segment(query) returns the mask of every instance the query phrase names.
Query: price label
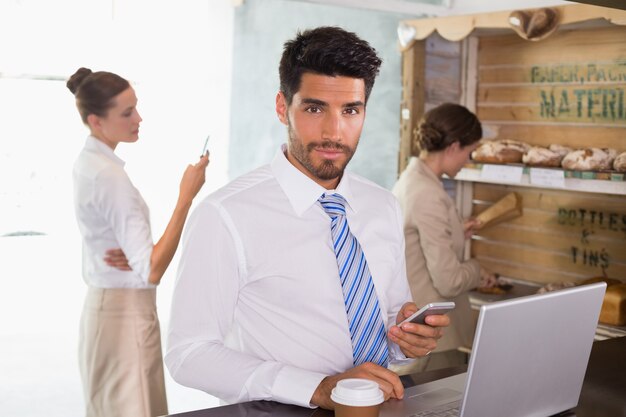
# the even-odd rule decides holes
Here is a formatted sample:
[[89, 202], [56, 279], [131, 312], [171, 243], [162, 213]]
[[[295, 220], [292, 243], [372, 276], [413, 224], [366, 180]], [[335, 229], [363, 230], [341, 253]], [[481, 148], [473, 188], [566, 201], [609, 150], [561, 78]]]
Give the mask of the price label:
[[530, 180], [531, 184], [539, 186], [544, 186], [562, 188], [565, 186], [564, 179], [564, 171], [555, 169], [534, 168], [530, 168]]
[[521, 183], [522, 176], [523, 172], [523, 167], [519, 166], [495, 165], [486, 164], [482, 166], [481, 175], [481, 179], [487, 181], [499, 182], [514, 183]]

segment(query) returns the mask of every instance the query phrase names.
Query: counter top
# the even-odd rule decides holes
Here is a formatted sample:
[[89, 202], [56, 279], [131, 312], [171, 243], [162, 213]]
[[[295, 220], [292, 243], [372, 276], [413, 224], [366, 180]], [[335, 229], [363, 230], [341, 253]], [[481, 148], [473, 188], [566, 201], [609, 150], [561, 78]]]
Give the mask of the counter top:
[[[581, 393], [578, 406], [570, 412], [560, 415], [570, 417], [626, 417], [626, 341], [626, 337], [594, 342]], [[254, 401], [243, 403], [171, 415], [178, 417], [262, 417], [268, 416], [279, 417], [332, 417], [334, 413], [327, 410], [304, 408], [292, 405], [286, 405], [271, 401]], [[420, 384], [460, 373], [466, 371], [466, 366], [457, 367], [426, 372], [409, 376], [401, 377], [403, 383], [406, 387]]]
[[[535, 294], [539, 288], [543, 287], [543, 284], [522, 280], [507, 277], [503, 279], [512, 285], [512, 288], [504, 294], [485, 294], [474, 290], [469, 292], [469, 298], [472, 309], [479, 310], [481, 305], [488, 303], [510, 299]], [[609, 338], [621, 337], [626, 336], [626, 326], [615, 326], [599, 323], [596, 332], [596, 340], [603, 340]]]
[[541, 288], [542, 284], [511, 278], [503, 278], [504, 281], [512, 285], [512, 288], [503, 294], [487, 294], [474, 290], [469, 292], [469, 297], [471, 304], [474, 309], [478, 310], [483, 304], [526, 296], [534, 294]]

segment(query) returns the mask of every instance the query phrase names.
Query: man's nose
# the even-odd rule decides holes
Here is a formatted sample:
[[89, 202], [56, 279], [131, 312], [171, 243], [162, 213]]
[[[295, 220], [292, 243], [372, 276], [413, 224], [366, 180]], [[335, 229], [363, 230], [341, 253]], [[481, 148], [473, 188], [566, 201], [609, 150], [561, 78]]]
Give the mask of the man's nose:
[[342, 122], [341, 117], [342, 116], [330, 113], [327, 113], [324, 119], [323, 124], [322, 135], [323, 139], [337, 141], [341, 139], [341, 132]]

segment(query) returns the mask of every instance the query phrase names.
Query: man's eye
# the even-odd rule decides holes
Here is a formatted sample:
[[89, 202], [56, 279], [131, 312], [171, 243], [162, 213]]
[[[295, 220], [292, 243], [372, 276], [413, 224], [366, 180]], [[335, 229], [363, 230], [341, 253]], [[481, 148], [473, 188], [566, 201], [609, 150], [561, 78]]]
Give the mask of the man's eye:
[[305, 109], [306, 112], [313, 113], [320, 113], [321, 111], [321, 109], [319, 107], [315, 106], [310, 106]]
[[354, 115], [360, 114], [357, 108], [346, 108], [344, 111], [345, 114]]

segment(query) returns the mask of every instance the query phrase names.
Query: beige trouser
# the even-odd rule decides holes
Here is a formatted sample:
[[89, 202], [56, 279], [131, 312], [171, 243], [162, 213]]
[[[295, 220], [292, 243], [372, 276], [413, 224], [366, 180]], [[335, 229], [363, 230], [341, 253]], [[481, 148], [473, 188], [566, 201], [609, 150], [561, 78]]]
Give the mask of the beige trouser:
[[80, 324], [79, 363], [86, 406], [86, 417], [150, 417], [168, 414], [165, 388], [159, 323], [156, 310], [156, 289], [103, 289], [90, 287], [87, 293]]

